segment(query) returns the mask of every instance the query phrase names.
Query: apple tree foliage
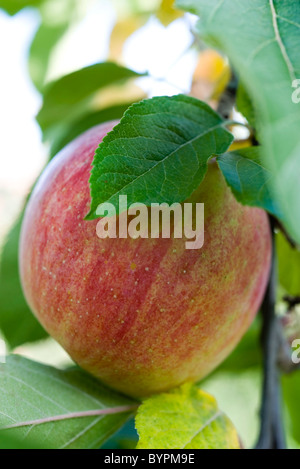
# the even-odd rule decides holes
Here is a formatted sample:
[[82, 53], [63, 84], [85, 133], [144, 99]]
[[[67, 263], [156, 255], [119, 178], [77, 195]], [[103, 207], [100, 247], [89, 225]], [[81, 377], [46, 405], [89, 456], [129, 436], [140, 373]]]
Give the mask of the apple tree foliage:
[[[44, 99], [37, 118], [51, 158], [75, 137], [94, 125], [110, 120], [121, 120], [96, 150], [90, 182], [92, 204], [87, 219], [97, 218], [97, 206], [105, 202], [116, 202], [118, 195], [128, 195], [128, 203], [181, 202], [188, 198], [204, 177], [209, 159], [215, 157], [226, 181], [239, 202], [264, 209], [275, 219], [282, 232], [275, 233], [279, 276], [278, 301], [280, 311], [288, 309], [282, 298], [288, 295], [293, 315], [300, 296], [300, 137], [300, 106], [292, 98], [295, 84], [300, 77], [300, 60], [298, 50], [300, 35], [300, 3], [296, 0], [285, 2], [278, 0], [176, 0], [151, 0], [146, 4], [122, 0], [122, 16], [111, 35], [111, 58], [117, 59], [120, 44], [154, 14], [165, 27], [188, 12], [199, 17], [193, 31], [195, 41], [191, 47], [211, 46], [227, 57], [239, 83], [232, 104], [247, 120], [251, 135], [241, 144], [234, 142], [234, 123], [211, 108], [209, 104], [195, 96], [180, 95], [148, 99], [143, 93], [126, 95], [134, 80], [144, 75], [111, 61], [93, 64], [48, 83], [47, 76], [53, 51], [71, 27], [80, 23], [83, 3], [86, 10], [90, 7], [90, 0], [0, 0], [0, 8], [12, 16], [25, 7], [36, 8], [40, 17], [40, 24], [30, 47], [28, 66], [32, 81]], [[137, 448], [165, 449], [236, 448], [240, 445], [237, 431], [211, 395], [194, 385], [188, 385], [139, 402], [113, 392], [75, 366], [64, 371], [39, 364], [16, 355], [9, 355], [0, 367], [0, 448], [99, 448], [134, 415], [139, 439]], [[30, 311], [22, 294], [18, 273], [18, 244], [22, 216], [9, 235], [1, 256], [0, 271], [0, 330], [11, 350], [25, 343], [41, 340], [47, 336]], [[212, 380], [225, 376], [227, 380], [247, 370], [254, 370], [259, 375], [261, 364], [259, 341], [260, 323], [258, 319], [234, 352], [214, 374]], [[299, 406], [300, 376], [296, 373], [283, 378], [283, 393], [291, 447], [300, 445]], [[125, 91], [118, 102], [108, 99], [114, 92], [112, 86]], [[50, 2], [59, 7], [59, 15], [49, 16]], [[210, 388], [210, 379], [199, 386]], [[296, 331], [300, 339], [300, 320]], [[101, 184], [102, 179], [110, 184]]]

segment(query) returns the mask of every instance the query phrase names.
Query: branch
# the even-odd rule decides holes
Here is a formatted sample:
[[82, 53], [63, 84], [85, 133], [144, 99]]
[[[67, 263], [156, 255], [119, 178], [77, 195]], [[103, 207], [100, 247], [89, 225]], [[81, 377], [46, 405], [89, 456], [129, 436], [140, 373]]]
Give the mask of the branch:
[[291, 311], [295, 306], [300, 305], [300, 296], [285, 295], [283, 298], [283, 299], [287, 304], [288, 302], [289, 310], [288, 312], [292, 312]]
[[263, 320], [262, 337], [262, 343], [264, 359], [264, 374], [263, 391], [261, 413], [261, 425], [260, 434], [256, 449], [286, 449], [286, 444], [281, 412], [281, 392], [278, 362], [280, 347], [279, 324], [275, 312], [275, 305], [277, 278], [276, 257], [274, 235], [274, 220], [270, 217], [272, 233], [272, 264], [269, 282], [262, 307]]
[[217, 110], [220, 115], [225, 119], [229, 119], [236, 102], [237, 91], [238, 87], [238, 80], [234, 72], [232, 72], [232, 74], [231, 79], [226, 88], [220, 99], [219, 104]]
[[283, 224], [280, 220], [276, 219], [275, 221], [276, 225], [275, 225], [282, 233], [285, 237], [287, 241], [293, 249], [297, 249], [297, 244], [292, 238], [287, 231]]

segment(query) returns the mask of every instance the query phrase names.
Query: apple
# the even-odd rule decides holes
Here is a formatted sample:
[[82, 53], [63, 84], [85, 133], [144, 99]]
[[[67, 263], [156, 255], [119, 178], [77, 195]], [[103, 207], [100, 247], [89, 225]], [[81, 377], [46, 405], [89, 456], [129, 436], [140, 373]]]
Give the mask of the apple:
[[140, 397], [167, 390], [188, 381], [196, 381], [204, 377], [221, 363], [236, 346], [252, 322], [261, 304], [269, 276], [271, 257], [271, 239], [268, 219], [265, 211], [240, 205], [232, 194], [215, 162], [210, 162], [206, 177], [192, 197], [205, 204], [205, 241], [202, 249], [186, 250], [184, 239], [99, 239], [96, 233], [98, 220], [84, 221], [90, 207], [89, 177], [95, 149], [107, 133], [117, 122], [111, 122], [91, 129], [71, 143], [54, 158], [41, 177], [28, 204], [23, 224], [20, 247], [20, 271], [23, 288], [30, 307], [49, 334], [59, 342], [77, 364], [111, 387], [126, 394]]

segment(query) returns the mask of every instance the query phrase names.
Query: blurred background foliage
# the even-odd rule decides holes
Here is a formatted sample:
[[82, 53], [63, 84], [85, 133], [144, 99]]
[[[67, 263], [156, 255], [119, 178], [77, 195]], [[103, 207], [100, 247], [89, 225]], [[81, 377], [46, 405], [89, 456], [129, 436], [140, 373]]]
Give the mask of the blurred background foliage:
[[[22, 181], [21, 187], [0, 181], [0, 208], [1, 212], [0, 243], [2, 250], [0, 268], [0, 334], [6, 341], [9, 351], [20, 353], [35, 360], [61, 367], [69, 366], [71, 360], [46, 334], [31, 313], [22, 294], [18, 272], [18, 246], [23, 206], [38, 173], [50, 158], [75, 137], [92, 126], [108, 120], [120, 119], [130, 104], [146, 97], [184, 92], [205, 101], [215, 108], [231, 77], [231, 71], [227, 58], [208, 48], [191, 33], [196, 19], [175, 9], [173, 0], [0, 0], [0, 19], [10, 26], [14, 20], [32, 24], [30, 31], [31, 36], [25, 52], [27, 77], [37, 102], [35, 126], [40, 129], [35, 136], [40, 142], [33, 145], [31, 140], [24, 148], [22, 140], [13, 141], [13, 158], [18, 162], [15, 153], [20, 153], [20, 159], [26, 158], [34, 169]], [[252, 447], [258, 432], [261, 383], [261, 355], [259, 341], [260, 321], [258, 318], [238, 347], [222, 366], [200, 385], [216, 397], [221, 408], [230, 416], [237, 428], [246, 447]], [[281, 233], [277, 237], [279, 281], [278, 312], [286, 326], [287, 337], [300, 337], [300, 319], [299, 306], [289, 307], [283, 299], [285, 295], [300, 296], [300, 252], [289, 244]], [[300, 376], [295, 374], [283, 378], [285, 413], [290, 448], [300, 448], [299, 404]], [[135, 447], [136, 434], [131, 421], [117, 435], [106, 444], [106, 448]], [[253, 111], [249, 99], [240, 87], [237, 109], [232, 113], [234, 118], [251, 124]], [[249, 146], [249, 132], [237, 128], [235, 148]], [[1, 144], [1, 166], [8, 157]], [[20, 100], [16, 109], [22, 109], [26, 104]], [[5, 44], [2, 37], [2, 47], [10, 48], [10, 44]], [[237, 111], [243, 109], [244, 117]], [[16, 16], [10, 19], [7, 14]]]

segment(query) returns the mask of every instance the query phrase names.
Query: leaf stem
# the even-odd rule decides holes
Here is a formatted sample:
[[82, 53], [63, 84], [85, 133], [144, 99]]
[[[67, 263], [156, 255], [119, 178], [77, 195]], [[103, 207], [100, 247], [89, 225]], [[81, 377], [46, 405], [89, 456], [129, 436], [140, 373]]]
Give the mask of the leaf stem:
[[274, 219], [270, 217], [271, 228], [272, 232], [272, 264], [268, 287], [265, 296], [262, 307], [263, 322], [262, 335], [262, 343], [264, 359], [264, 376], [261, 415], [261, 426], [260, 433], [256, 449], [286, 449], [286, 443], [281, 411], [281, 397], [280, 376], [278, 366], [278, 358], [280, 349], [279, 330], [279, 325], [275, 311], [275, 304], [277, 280], [277, 275], [276, 256], [274, 234]]
[[109, 415], [113, 414], [130, 412], [137, 409], [140, 406], [139, 405], [123, 406], [112, 408], [101, 409], [88, 411], [71, 413], [63, 415], [47, 417], [47, 418], [21, 422], [4, 427], [0, 429], [1, 430], [5, 430], [24, 427], [30, 426], [35, 425], [33, 426], [39, 425], [66, 420], [82, 418], [93, 417], [105, 415]]

